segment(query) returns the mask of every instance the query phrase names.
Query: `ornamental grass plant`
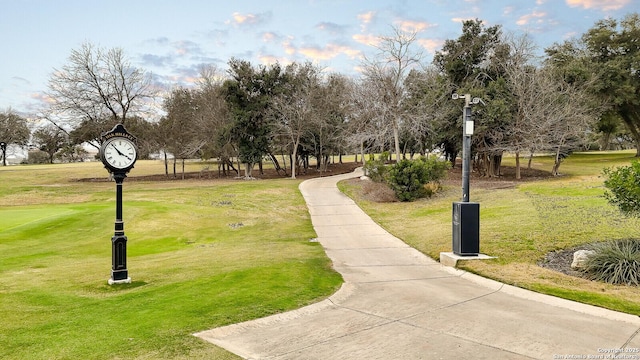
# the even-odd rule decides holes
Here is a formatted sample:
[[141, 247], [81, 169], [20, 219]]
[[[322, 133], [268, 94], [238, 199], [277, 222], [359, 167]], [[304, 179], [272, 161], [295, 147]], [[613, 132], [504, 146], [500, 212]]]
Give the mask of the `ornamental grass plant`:
[[591, 247], [594, 253], [587, 258], [583, 271], [591, 280], [601, 281], [612, 284], [631, 285], [638, 286], [640, 281], [640, 241], [633, 239], [624, 239], [626, 240], [610, 241], [595, 244]]

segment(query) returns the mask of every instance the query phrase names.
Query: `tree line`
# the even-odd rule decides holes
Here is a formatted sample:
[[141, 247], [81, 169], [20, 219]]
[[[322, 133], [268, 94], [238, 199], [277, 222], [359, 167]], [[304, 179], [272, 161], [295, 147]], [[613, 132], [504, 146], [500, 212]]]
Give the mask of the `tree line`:
[[516, 154], [516, 176], [520, 177], [521, 161], [541, 153], [553, 154], [555, 161], [552, 172], [557, 175], [561, 162], [575, 150], [588, 148], [635, 147], [640, 154], [640, 15], [632, 13], [619, 20], [609, 19], [600, 20], [582, 36], [546, 47], [542, 56], [529, 36], [504, 33], [500, 25], [486, 27], [480, 19], [463, 21], [461, 37], [447, 41], [427, 65], [417, 45], [417, 34], [394, 28], [391, 35], [380, 37], [375, 54], [362, 60], [360, 77], [355, 78], [336, 73], [328, 73], [313, 63], [254, 65], [244, 59], [230, 59], [225, 73], [211, 65], [202, 67], [197, 82], [192, 87], [177, 87], [162, 96], [163, 116], [156, 123], [144, 120], [150, 99], [159, 97], [149, 73], [131, 65], [121, 49], [100, 49], [88, 43], [71, 52], [68, 63], [51, 76], [47, 94], [53, 102], [40, 116], [51, 124], [30, 134], [14, 124], [21, 119], [10, 110], [0, 114], [0, 141], [21, 145], [30, 142], [50, 154], [73, 154], [78, 144], [87, 143], [99, 147], [101, 133], [122, 122], [138, 139], [142, 156], [158, 152], [165, 155], [166, 173], [170, 162], [167, 153], [173, 156], [174, 175], [177, 161], [195, 158], [216, 159], [225, 173], [229, 171], [251, 178], [254, 167], [269, 160], [281, 174], [293, 177], [301, 171], [309, 171], [310, 159], [315, 159], [316, 171], [326, 170], [332, 157], [353, 153], [365, 162], [366, 154], [388, 152], [394, 154], [396, 160], [437, 151], [453, 163], [461, 149], [463, 103], [452, 99], [452, 93], [467, 94], [482, 99], [482, 103], [473, 106], [475, 129], [472, 146], [474, 169], [485, 176], [499, 176], [502, 157], [505, 153]]

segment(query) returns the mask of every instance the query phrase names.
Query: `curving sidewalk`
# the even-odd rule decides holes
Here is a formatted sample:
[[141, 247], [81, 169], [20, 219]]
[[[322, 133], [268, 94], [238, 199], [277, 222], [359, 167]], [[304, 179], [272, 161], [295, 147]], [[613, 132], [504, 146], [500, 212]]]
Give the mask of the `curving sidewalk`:
[[358, 171], [350, 174], [307, 180], [299, 186], [306, 201], [318, 239], [345, 282], [339, 291], [324, 301], [290, 312], [201, 332], [195, 335], [247, 359], [500, 359], [640, 358], [640, 318], [531, 292], [489, 280], [439, 264], [388, 233], [371, 220], [353, 201], [338, 191], [336, 182], [361, 175]]

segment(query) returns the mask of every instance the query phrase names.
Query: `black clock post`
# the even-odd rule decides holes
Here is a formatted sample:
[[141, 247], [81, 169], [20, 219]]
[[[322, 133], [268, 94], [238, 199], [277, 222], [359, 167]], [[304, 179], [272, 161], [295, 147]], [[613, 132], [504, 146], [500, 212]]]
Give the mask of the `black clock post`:
[[127, 238], [124, 231], [122, 195], [123, 183], [129, 171], [133, 168], [137, 158], [136, 138], [132, 135], [128, 133], [122, 124], [118, 124], [110, 131], [102, 134], [102, 144], [100, 150], [100, 157], [107, 170], [112, 174], [116, 184], [116, 209], [115, 230], [112, 240], [112, 264], [111, 277], [108, 281], [109, 285], [132, 282], [128, 273], [127, 264]]

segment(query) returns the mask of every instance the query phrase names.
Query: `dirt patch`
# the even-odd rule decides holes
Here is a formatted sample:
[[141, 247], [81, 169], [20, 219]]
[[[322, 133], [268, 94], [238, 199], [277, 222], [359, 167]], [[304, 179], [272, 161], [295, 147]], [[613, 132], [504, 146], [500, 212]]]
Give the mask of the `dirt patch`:
[[360, 188], [359, 195], [366, 200], [376, 202], [395, 202], [399, 201], [396, 196], [394, 191], [390, 187], [384, 183], [379, 183], [371, 181], [362, 181], [359, 179], [352, 179], [348, 181], [350, 181], [353, 183], [361, 182], [361, 186]]
[[[500, 175], [495, 177], [487, 177], [481, 176], [478, 172], [472, 171], [469, 178], [470, 186], [475, 188], [490, 189], [503, 189], [512, 188], [522, 183], [547, 179], [553, 177], [549, 171], [534, 169], [521, 168], [521, 179], [516, 179], [515, 174], [515, 167], [509, 166], [502, 166], [500, 169]], [[449, 170], [446, 178], [442, 184], [459, 186], [462, 181], [462, 169], [459, 162], [456, 166]]]

